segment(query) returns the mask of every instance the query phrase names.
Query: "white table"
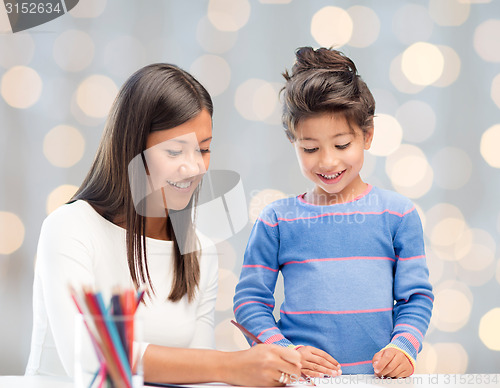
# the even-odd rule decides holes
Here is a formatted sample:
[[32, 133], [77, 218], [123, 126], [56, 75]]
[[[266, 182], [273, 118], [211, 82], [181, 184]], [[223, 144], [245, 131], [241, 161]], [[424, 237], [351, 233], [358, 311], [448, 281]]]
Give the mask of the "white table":
[[51, 377], [43, 376], [0, 376], [0, 388], [20, 388], [24, 387], [29, 388], [64, 388], [73, 387], [73, 381], [69, 378]]
[[[337, 388], [345, 387], [358, 386], [358, 388], [367, 387], [383, 387], [388, 386], [422, 388], [465, 388], [480, 387], [487, 388], [500, 387], [500, 374], [471, 374], [467, 375], [447, 374], [414, 375], [409, 378], [400, 380], [382, 379], [376, 378], [371, 375], [348, 375], [342, 376], [329, 380], [330, 379], [315, 380], [318, 387], [339, 387]], [[36, 376], [0, 376], [0, 388], [66, 388], [73, 387], [72, 379], [58, 377]], [[211, 385], [190, 385], [185, 387], [206, 387]]]

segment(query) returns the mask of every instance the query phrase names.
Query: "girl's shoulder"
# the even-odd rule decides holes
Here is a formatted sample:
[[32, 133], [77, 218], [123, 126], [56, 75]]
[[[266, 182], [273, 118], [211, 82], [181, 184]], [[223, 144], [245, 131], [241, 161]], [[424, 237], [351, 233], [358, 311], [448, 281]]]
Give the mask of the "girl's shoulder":
[[414, 203], [407, 197], [399, 193], [392, 190], [384, 189], [374, 186], [371, 191], [366, 197], [366, 200], [370, 205], [378, 207], [395, 212], [403, 214], [407, 212], [415, 207]]
[[267, 219], [273, 219], [287, 213], [295, 209], [300, 205], [299, 196], [294, 196], [292, 197], [288, 197], [275, 200], [270, 203], [265, 205], [259, 216], [260, 218]]

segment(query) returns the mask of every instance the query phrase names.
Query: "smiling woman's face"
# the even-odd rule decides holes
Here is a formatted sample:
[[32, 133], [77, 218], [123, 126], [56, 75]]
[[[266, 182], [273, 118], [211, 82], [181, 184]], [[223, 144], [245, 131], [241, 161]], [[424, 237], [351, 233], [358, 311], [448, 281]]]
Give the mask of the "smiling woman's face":
[[212, 137], [212, 120], [208, 111], [203, 109], [196, 117], [174, 128], [152, 132], [148, 137], [144, 154], [149, 174], [149, 180], [154, 192], [161, 193], [162, 205], [164, 209], [180, 210], [185, 208], [189, 202], [195, 190], [209, 166], [210, 158], [210, 145]]

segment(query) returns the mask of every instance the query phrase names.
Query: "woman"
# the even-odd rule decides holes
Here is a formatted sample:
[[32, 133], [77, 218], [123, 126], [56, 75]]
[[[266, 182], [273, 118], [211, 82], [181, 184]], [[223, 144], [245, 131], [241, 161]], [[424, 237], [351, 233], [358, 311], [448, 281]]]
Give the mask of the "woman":
[[185, 383], [218, 381], [239, 385], [282, 385], [285, 375], [298, 375], [300, 371], [300, 355], [295, 350], [268, 345], [262, 345], [244, 351], [229, 353], [211, 350], [214, 346], [214, 316], [218, 269], [215, 249], [197, 236], [189, 209], [195, 206], [200, 181], [209, 164], [212, 133], [212, 101], [206, 90], [191, 75], [175, 66], [166, 64], [154, 64], [143, 68], [130, 77], [119, 92], [108, 119], [102, 140], [89, 173], [71, 201], [50, 214], [43, 224], [39, 242], [34, 285], [34, 323], [30, 358], [26, 374], [73, 375], [73, 324], [76, 311], [67, 289], [68, 283], [77, 288], [87, 284], [108, 293], [113, 286], [146, 287], [147, 297], [141, 309], [144, 325], [144, 340], [148, 343], [143, 355], [144, 380], [155, 382]]

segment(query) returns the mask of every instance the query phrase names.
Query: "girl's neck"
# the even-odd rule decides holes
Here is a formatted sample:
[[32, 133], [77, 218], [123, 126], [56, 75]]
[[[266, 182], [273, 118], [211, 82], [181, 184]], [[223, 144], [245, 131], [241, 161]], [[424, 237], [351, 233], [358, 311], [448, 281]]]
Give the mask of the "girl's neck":
[[325, 191], [317, 186], [313, 189], [307, 192], [304, 196], [304, 200], [312, 204], [324, 206], [337, 204], [351, 202], [363, 193], [367, 188], [368, 184], [363, 182], [359, 175], [354, 181], [342, 190], [336, 193], [329, 193]]

